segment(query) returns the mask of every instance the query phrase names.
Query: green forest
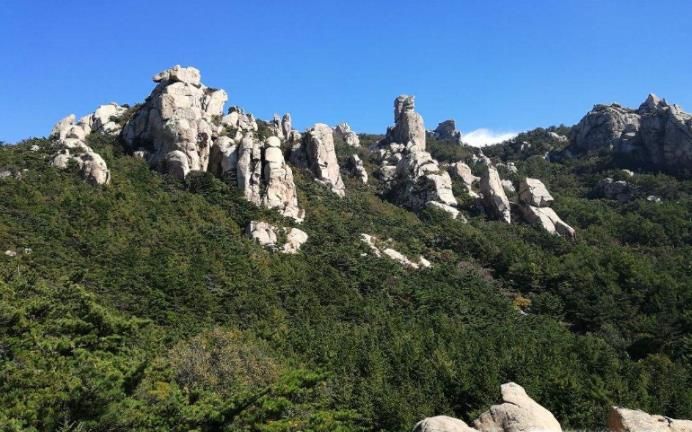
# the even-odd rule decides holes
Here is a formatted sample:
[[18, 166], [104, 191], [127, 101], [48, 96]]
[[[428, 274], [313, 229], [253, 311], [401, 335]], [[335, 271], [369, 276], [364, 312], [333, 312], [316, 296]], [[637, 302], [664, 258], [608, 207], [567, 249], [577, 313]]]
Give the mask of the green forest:
[[[366, 186], [344, 173], [347, 195], [342, 199], [312, 180], [309, 172], [294, 168], [299, 203], [308, 215], [300, 226], [310, 237], [298, 255], [285, 255], [260, 247], [243, 234], [251, 219], [298, 227], [294, 221], [247, 202], [237, 189], [208, 173], [193, 173], [183, 181], [156, 172], [124, 150], [117, 138], [91, 134], [88, 142], [107, 162], [113, 177], [109, 186], [93, 186], [81, 180], [76, 168], [63, 171], [50, 167], [51, 141], [39, 137], [0, 147], [0, 166], [16, 174], [0, 180], [0, 253], [0, 287], [0, 423], [2, 431], [408, 431], [425, 416], [445, 414], [470, 422], [498, 400], [500, 384], [513, 380], [555, 415], [565, 429], [603, 429], [609, 407], [615, 404], [678, 418], [692, 417], [692, 180], [644, 170], [627, 179], [642, 191], [642, 197], [625, 203], [594, 197], [590, 191], [604, 176], [623, 180], [622, 165], [610, 155], [598, 153], [558, 163], [545, 161], [541, 130], [485, 151], [497, 161], [515, 160], [518, 172], [503, 172], [503, 179], [541, 178], [555, 198], [553, 209], [578, 232], [575, 241], [551, 235], [521, 222], [506, 224], [486, 219], [456, 179], [453, 187], [468, 224], [429, 208], [416, 214], [393, 204], [381, 192], [376, 178]], [[413, 270], [371, 254], [360, 232], [391, 240], [404, 255], [423, 255], [434, 264], [430, 269]], [[429, 138], [428, 151], [443, 163], [469, 157], [469, 147]], [[369, 172], [373, 165], [366, 147], [380, 137], [361, 135], [361, 149], [336, 143], [340, 163], [357, 151]], [[516, 144], [526, 139], [538, 144], [525, 153]], [[661, 202], [647, 201], [646, 195], [660, 196]]]

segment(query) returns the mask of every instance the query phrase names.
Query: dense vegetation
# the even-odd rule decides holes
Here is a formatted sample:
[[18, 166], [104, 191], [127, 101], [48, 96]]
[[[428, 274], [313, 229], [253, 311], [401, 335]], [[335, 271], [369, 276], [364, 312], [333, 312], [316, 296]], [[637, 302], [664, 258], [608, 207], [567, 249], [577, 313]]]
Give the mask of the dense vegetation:
[[[595, 157], [554, 164], [537, 155], [520, 158], [518, 175], [542, 178], [556, 198], [555, 210], [579, 232], [574, 243], [521, 224], [505, 225], [487, 220], [469, 204], [469, 224], [451, 220], [432, 210], [416, 215], [378, 198], [376, 180], [366, 187], [347, 177], [348, 195], [341, 200], [298, 170], [294, 173], [307, 218], [301, 228], [311, 236], [299, 255], [281, 255], [261, 248], [241, 235], [246, 222], [257, 218], [289, 226], [292, 222], [245, 202], [234, 188], [208, 174], [191, 175], [184, 183], [153, 172], [141, 161], [124, 154], [115, 140], [92, 136], [90, 144], [106, 158], [114, 179], [109, 187], [90, 187], [75, 172], [55, 170], [47, 165], [48, 142], [38, 138], [0, 149], [0, 165], [23, 175], [0, 180], [0, 249], [16, 251], [16, 256], [0, 255], [0, 422], [5, 430], [159, 430], [308, 431], [409, 430], [420, 417], [444, 413], [471, 420], [497, 400], [501, 382], [517, 381], [567, 427], [602, 427], [608, 405], [617, 404], [682, 418], [692, 418], [692, 181], [641, 173], [628, 180], [664, 200], [659, 204], [640, 199], [629, 203], [589, 199], [589, 190], [601, 177], [622, 175], [607, 158]], [[413, 271], [371, 255], [357, 235], [362, 232], [393, 239], [400, 251], [413, 256], [422, 254], [435, 263], [432, 269]], [[469, 150], [434, 141], [430, 150], [443, 161], [465, 156]], [[355, 151], [339, 145], [339, 157]]]

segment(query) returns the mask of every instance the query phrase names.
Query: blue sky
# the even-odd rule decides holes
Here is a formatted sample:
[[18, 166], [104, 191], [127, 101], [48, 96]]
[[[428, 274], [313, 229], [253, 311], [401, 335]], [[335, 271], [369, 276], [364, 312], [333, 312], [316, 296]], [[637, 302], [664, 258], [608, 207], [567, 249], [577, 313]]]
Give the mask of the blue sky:
[[151, 75], [175, 64], [198, 66], [207, 85], [226, 89], [230, 96], [229, 104], [240, 105], [264, 119], [276, 112], [292, 112], [295, 126], [304, 128], [315, 122], [349, 122], [357, 132], [383, 132], [392, 121], [392, 100], [401, 93], [413, 94], [429, 129], [446, 118], [454, 118], [462, 132], [486, 127], [495, 132], [524, 130], [540, 126], [575, 123], [595, 103], [615, 101], [636, 107], [650, 91], [692, 110], [692, 1], [682, 0], [504, 0], [290, 1], [64, 0], [0, 0], [0, 140], [11, 143], [25, 137], [46, 135], [55, 121], [70, 113], [84, 115], [105, 102], [134, 103], [144, 100], [153, 87]]

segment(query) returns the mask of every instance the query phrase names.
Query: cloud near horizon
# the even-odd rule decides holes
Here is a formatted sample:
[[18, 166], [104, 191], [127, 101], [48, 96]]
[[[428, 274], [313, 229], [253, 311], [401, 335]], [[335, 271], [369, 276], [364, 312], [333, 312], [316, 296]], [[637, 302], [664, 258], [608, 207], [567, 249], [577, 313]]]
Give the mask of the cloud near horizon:
[[482, 147], [488, 145], [496, 144], [513, 138], [517, 136], [518, 132], [497, 131], [489, 130], [491, 129], [480, 128], [467, 133], [462, 133], [462, 140], [464, 143], [474, 147]]

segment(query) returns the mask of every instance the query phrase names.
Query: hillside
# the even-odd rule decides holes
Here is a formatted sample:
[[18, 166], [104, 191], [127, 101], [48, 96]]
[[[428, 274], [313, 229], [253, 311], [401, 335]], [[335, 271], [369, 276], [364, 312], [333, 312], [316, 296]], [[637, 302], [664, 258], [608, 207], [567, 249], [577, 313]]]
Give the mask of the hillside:
[[[383, 135], [357, 135], [344, 125], [337, 134], [318, 125], [302, 133], [291, 129], [290, 116], [262, 122], [236, 106], [224, 112], [225, 92], [204, 86], [192, 68], [174, 68], [155, 76], [156, 88], [141, 105], [108, 110], [85, 131], [73, 117], [45, 137], [0, 147], [0, 152], [0, 241], [0, 349], [0, 422], [5, 430], [54, 430], [405, 431], [427, 416], [446, 414], [470, 423], [497, 401], [501, 383], [518, 382], [566, 428], [604, 429], [610, 406], [617, 405], [678, 418], [692, 418], [692, 180], [678, 163], [623, 156], [615, 147], [583, 148], [573, 127], [531, 131], [512, 141], [480, 151], [426, 131], [411, 97], [396, 98], [394, 125]], [[278, 251], [285, 236], [279, 228], [275, 244], [263, 246], [248, 236], [245, 229], [253, 220], [298, 229], [308, 235], [296, 254]], [[539, 179], [552, 196], [549, 205], [528, 205], [520, 192], [527, 179]], [[494, 175], [511, 182], [505, 208], [492, 207], [487, 199]], [[528, 223], [525, 211], [548, 208], [558, 221]], [[479, 183], [454, 174], [462, 161]], [[387, 248], [398, 252], [416, 267], [389, 258]], [[360, 235], [373, 236], [372, 248]]]

